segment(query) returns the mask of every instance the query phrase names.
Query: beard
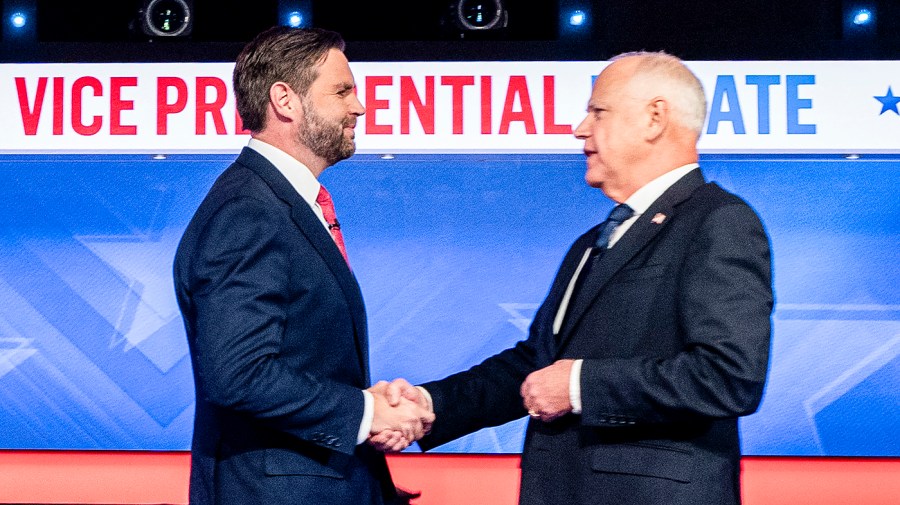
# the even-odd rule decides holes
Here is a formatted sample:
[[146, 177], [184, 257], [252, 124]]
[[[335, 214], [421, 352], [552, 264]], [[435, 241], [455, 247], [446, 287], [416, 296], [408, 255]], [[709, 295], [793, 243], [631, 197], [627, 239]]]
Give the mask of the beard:
[[300, 130], [299, 137], [300, 142], [307, 147], [315, 154], [327, 162], [330, 166], [353, 155], [355, 151], [355, 143], [353, 138], [349, 138], [344, 135], [344, 127], [351, 126], [355, 124], [355, 118], [349, 117], [337, 123], [332, 122], [317, 113], [314, 106], [303, 98], [301, 102], [306, 125]]

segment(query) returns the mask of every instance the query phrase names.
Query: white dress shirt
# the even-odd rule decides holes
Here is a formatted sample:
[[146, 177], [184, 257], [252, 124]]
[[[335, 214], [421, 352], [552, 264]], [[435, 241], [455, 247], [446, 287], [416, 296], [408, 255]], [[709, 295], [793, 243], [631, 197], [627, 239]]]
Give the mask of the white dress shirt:
[[[322, 210], [316, 201], [321, 185], [309, 169], [299, 161], [280, 149], [255, 138], [251, 138], [247, 146], [264, 157], [278, 169], [304, 201], [308, 204], [320, 221], [330, 236], [332, 236]], [[357, 445], [367, 441], [374, 419], [374, 396], [369, 392], [363, 389], [364, 403], [364, 411], [357, 437]]]
[[[634, 215], [617, 227], [612, 234], [607, 249], [612, 248], [630, 228], [663, 193], [689, 172], [700, 166], [696, 163], [692, 163], [667, 172], [646, 184], [629, 197], [624, 203], [634, 210]], [[558, 334], [561, 328], [576, 281], [583, 267], [590, 255], [592, 247], [589, 247], [584, 253], [575, 273], [570, 281], [555, 318], [553, 328], [554, 335]], [[581, 382], [580, 382], [583, 359], [576, 359], [573, 364], [570, 375], [569, 390], [573, 413], [580, 414], [582, 410]]]

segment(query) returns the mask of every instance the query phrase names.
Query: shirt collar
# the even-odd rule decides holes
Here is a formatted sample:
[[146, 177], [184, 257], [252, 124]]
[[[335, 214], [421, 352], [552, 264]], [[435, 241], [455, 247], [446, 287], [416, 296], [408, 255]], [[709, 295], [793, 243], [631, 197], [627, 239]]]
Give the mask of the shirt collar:
[[251, 138], [248, 143], [249, 147], [264, 157], [275, 166], [297, 192], [310, 206], [314, 207], [316, 202], [321, 185], [309, 169], [303, 164], [285, 152], [278, 148], [255, 138]]
[[639, 189], [630, 197], [624, 202], [632, 208], [635, 212], [635, 216], [641, 215], [667, 190], [679, 180], [691, 171], [699, 167], [698, 163], [692, 163], [669, 171], [661, 175], [648, 183]]

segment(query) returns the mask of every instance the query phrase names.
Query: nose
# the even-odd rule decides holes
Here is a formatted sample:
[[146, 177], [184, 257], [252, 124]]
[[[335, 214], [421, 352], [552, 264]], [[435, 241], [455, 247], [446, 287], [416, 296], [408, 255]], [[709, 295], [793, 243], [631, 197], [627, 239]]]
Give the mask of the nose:
[[577, 139], [584, 140], [590, 136], [590, 124], [592, 120], [591, 114], [587, 114], [582, 121], [574, 131], [574, 135]]
[[365, 114], [366, 110], [364, 106], [358, 98], [357, 89], [358, 88], [354, 87], [353, 91], [350, 95], [351, 99], [350, 108], [350, 113], [356, 116], [361, 116]]

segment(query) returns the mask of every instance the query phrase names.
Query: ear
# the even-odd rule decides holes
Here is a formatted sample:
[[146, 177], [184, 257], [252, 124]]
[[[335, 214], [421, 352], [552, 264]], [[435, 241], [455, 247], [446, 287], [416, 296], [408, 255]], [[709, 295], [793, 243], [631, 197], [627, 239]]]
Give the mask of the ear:
[[294, 99], [296, 95], [289, 85], [286, 83], [279, 81], [270, 86], [269, 97], [270, 105], [277, 116], [282, 119], [293, 118], [298, 114], [302, 114], [302, 109], [300, 106], [299, 101]]
[[663, 97], [655, 97], [649, 101], [646, 107], [647, 119], [647, 123], [646, 140], [653, 142], [660, 138], [663, 134], [668, 126], [671, 114], [671, 107], [669, 102]]

